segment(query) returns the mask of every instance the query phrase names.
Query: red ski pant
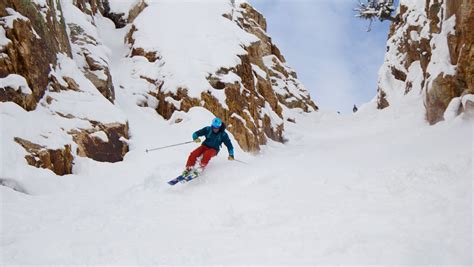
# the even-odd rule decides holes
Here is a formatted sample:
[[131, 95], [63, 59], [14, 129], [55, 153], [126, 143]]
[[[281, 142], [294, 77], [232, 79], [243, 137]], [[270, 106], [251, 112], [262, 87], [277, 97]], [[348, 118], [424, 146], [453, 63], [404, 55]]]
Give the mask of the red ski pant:
[[206, 167], [211, 158], [217, 155], [217, 151], [216, 149], [207, 147], [207, 146], [202, 145], [199, 147], [191, 152], [189, 156], [186, 164], [186, 168], [189, 168], [194, 166], [198, 157], [202, 155], [202, 158], [200, 164], [202, 168]]

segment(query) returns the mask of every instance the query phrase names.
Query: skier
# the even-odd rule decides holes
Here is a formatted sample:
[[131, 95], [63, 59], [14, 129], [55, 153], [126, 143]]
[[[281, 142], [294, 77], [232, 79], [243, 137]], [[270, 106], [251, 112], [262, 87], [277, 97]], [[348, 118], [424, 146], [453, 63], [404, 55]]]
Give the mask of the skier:
[[353, 109], [353, 113], [356, 113], [358, 110], [357, 106], [354, 104]]
[[216, 156], [218, 153], [223, 142], [226, 146], [229, 154], [228, 159], [230, 160], [234, 160], [234, 149], [228, 135], [225, 130], [226, 126], [221, 119], [216, 117], [212, 120], [211, 126], [207, 126], [193, 133], [192, 138], [197, 143], [201, 143], [200, 136], [205, 136], [205, 140], [202, 145], [190, 153], [186, 165], [186, 167], [182, 175], [185, 177], [191, 174], [198, 157], [202, 156], [199, 167], [193, 171], [196, 176], [201, 173], [207, 165], [212, 157]]

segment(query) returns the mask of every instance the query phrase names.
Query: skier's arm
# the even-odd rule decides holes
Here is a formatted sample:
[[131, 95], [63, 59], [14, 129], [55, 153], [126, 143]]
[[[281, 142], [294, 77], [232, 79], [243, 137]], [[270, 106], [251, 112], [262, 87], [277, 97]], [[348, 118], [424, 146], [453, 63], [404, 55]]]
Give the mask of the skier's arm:
[[234, 157], [234, 149], [229, 137], [227, 133], [225, 133], [224, 138], [224, 140], [223, 141], [227, 148], [229, 153], [229, 156]]
[[208, 129], [209, 127], [207, 126], [193, 133], [192, 137], [193, 139], [194, 140], [201, 136], [207, 135], [209, 129]]

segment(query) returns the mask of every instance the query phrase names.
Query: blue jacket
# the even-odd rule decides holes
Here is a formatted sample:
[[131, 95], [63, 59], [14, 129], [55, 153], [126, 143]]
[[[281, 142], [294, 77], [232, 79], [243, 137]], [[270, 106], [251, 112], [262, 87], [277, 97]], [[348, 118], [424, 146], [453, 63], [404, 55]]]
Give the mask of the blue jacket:
[[233, 156], [234, 154], [234, 149], [232, 144], [228, 135], [225, 131], [225, 125], [224, 122], [217, 133], [213, 133], [212, 127], [208, 126], [201, 129], [193, 133], [192, 138], [195, 139], [201, 136], [205, 136], [206, 138], [202, 145], [204, 145], [208, 147], [216, 149], [218, 153], [223, 142], [224, 143], [228, 149], [229, 155]]

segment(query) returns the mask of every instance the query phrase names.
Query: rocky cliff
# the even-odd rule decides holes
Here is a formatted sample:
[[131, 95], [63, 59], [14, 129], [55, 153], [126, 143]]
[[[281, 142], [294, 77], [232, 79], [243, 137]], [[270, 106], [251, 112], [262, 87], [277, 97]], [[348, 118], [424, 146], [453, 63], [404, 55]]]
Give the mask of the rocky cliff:
[[[283, 142], [284, 121], [293, 121], [290, 115], [285, 115], [285, 110], [297, 108], [305, 112], [310, 112], [318, 109], [303, 86], [298, 80], [295, 71], [288, 67], [279, 50], [266, 33], [266, 19], [246, 2], [221, 1], [223, 3], [190, 3], [180, 4], [181, 13], [190, 14], [185, 18], [189, 25], [175, 18], [163, 19], [161, 25], [176, 25], [176, 31], [169, 31], [157, 25], [151, 25], [149, 17], [162, 12], [173, 13], [173, 4], [167, 4], [151, 6], [138, 15], [137, 22], [132, 25], [127, 35], [127, 42], [131, 48], [130, 57], [144, 57], [153, 65], [164, 65], [156, 71], [164, 73], [161, 77], [152, 78], [144, 74], [140, 76], [156, 88], [147, 93], [157, 99], [156, 111], [166, 119], [178, 119], [172, 117], [175, 111], [187, 111], [194, 106], [202, 106], [223, 119], [228, 125], [228, 129], [234, 136], [242, 148], [247, 151], [258, 151], [261, 145], [267, 143], [267, 137], [278, 142]], [[216, 51], [210, 51], [205, 58], [201, 55], [205, 49], [198, 51], [190, 47], [194, 46], [199, 47], [203, 41], [199, 38], [185, 41], [194, 42], [183, 46], [173, 43], [174, 48], [188, 58], [182, 58], [169, 52], [172, 49], [164, 44], [169, 39], [181, 40], [180, 36], [190, 34], [187, 30], [194, 27], [199, 28], [202, 35], [208, 35], [210, 39], [219, 29], [216, 24], [224, 24], [236, 35], [248, 35], [236, 39], [234, 45], [241, 41], [241, 51], [235, 53], [236, 58], [232, 64], [223, 59], [220, 68], [211, 61], [219, 54], [221, 43], [229, 40], [225, 38], [215, 40]], [[201, 67], [196, 68], [194, 73], [186, 73], [187, 77], [181, 80], [185, 82], [173, 84], [166, 80], [180, 73], [189, 66], [170, 69], [165, 65], [175, 61], [186, 61], [193, 65], [211, 64], [217, 67], [213, 70], [209, 68], [204, 75], [198, 73]], [[209, 19], [201, 17], [198, 13], [214, 16], [215, 24], [203, 25], [200, 29], [199, 21]], [[204, 77], [207, 82], [185, 83], [189, 76], [195, 76], [201, 81]], [[158, 35], [158, 41], [153, 44], [143, 41]], [[216, 10], [221, 9], [220, 13], [208, 13], [205, 9]], [[235, 52], [229, 51], [229, 56]]]
[[382, 109], [406, 98], [405, 96], [416, 98], [420, 97], [425, 108], [427, 121], [432, 124], [444, 119], [463, 113], [471, 113], [474, 106], [474, 51], [473, 47], [474, 33], [474, 3], [469, 0], [437, 0], [413, 1], [401, 0], [396, 20], [391, 26], [387, 46], [387, 52], [383, 66], [380, 70], [379, 77], [377, 102], [378, 108]]
[[[72, 174], [75, 158], [85, 157], [98, 161], [116, 162], [122, 160], [128, 151], [129, 127], [127, 116], [116, 102], [117, 90], [127, 99], [144, 108], [152, 108], [165, 119], [179, 125], [183, 113], [194, 107], [203, 107], [223, 119], [236, 140], [244, 151], [256, 151], [270, 139], [283, 143], [285, 123], [296, 123], [291, 112], [310, 112], [318, 110], [307, 91], [298, 80], [295, 71], [288, 67], [279, 50], [266, 33], [266, 22], [262, 15], [244, 1], [224, 1], [208, 3], [191, 2], [177, 3], [166, 1], [48, 0], [39, 1], [4, 0], [0, 4], [0, 105], [2, 113], [2, 145], [12, 155], [9, 159], [2, 153], [2, 164], [21, 160], [32, 166], [48, 169], [59, 175]], [[107, 33], [102, 26], [114, 24], [117, 31]], [[111, 35], [122, 37], [119, 41], [111, 41]], [[13, 169], [2, 175], [17, 171]], [[115, 63], [115, 73], [111, 70]]]
[[[27, 163], [33, 166], [49, 169], [58, 175], [71, 174], [75, 156], [84, 156], [100, 161], [114, 162], [121, 161], [129, 148], [125, 141], [128, 137], [128, 127], [125, 117], [113, 106], [114, 90], [108, 66], [107, 56], [103, 52], [104, 48], [94, 28], [95, 15], [104, 10], [103, 3], [94, 0], [62, 1], [27, 1], [7, 0], [0, 2], [0, 99], [4, 113], [8, 113], [15, 121], [10, 124], [8, 119], [2, 119], [2, 146], [10, 153], [24, 154]], [[14, 103], [24, 110], [14, 107], [9, 103]], [[108, 115], [104, 116], [103, 108], [107, 110]], [[19, 150], [15, 145], [25, 150]]]

